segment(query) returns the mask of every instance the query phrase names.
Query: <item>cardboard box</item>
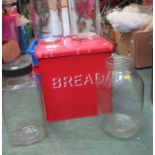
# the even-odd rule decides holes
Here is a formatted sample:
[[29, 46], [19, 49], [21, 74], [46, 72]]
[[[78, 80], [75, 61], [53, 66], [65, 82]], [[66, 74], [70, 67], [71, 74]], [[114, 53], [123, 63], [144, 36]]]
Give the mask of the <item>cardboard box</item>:
[[121, 34], [117, 32], [115, 32], [115, 37], [116, 45], [116, 49], [115, 49], [117, 53], [121, 55], [126, 55], [124, 56], [128, 55], [131, 49], [131, 43], [132, 33], [129, 33]]
[[129, 33], [121, 34], [116, 32], [115, 36], [116, 38], [116, 51], [118, 54], [125, 55], [130, 55], [133, 59], [135, 67], [138, 68], [151, 67], [153, 63], [153, 51], [152, 38], [153, 40], [152, 33], [153, 35], [152, 31], [144, 31], [140, 30], [138, 31], [134, 31]]
[[18, 41], [13, 40], [8, 42], [7, 42], [3, 44], [2, 49], [2, 57], [3, 63], [6, 63], [11, 61], [15, 59], [20, 55], [20, 51], [19, 46], [17, 42]]
[[115, 37], [115, 32], [111, 26], [109, 25], [104, 25], [104, 23], [102, 24], [105, 26], [102, 26], [101, 31], [101, 36], [105, 37], [105, 38], [113, 44], [115, 45], [116, 44]]

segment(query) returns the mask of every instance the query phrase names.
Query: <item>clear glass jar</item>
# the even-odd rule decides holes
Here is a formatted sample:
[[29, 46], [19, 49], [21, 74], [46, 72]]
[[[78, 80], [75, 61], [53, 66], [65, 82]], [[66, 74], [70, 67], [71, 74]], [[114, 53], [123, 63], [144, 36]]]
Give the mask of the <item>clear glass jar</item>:
[[37, 142], [41, 140], [45, 137], [47, 133], [46, 122], [45, 122], [43, 109], [40, 85], [37, 77], [33, 75], [32, 70], [32, 65], [30, 59], [30, 58], [25, 55], [23, 56], [11, 63], [4, 64], [2, 67], [3, 71], [3, 75], [5, 78], [5, 86], [3, 89], [2, 97], [3, 109], [3, 113], [6, 127], [10, 141], [11, 144], [16, 146], [25, 145], [29, 145], [33, 143]]
[[31, 1], [23, 6], [23, 9], [26, 15], [31, 21], [35, 36], [39, 37], [48, 38], [58, 37], [63, 36], [63, 30], [62, 13], [61, 0], [31, 0]]
[[92, 39], [98, 37], [100, 34], [100, 16], [99, 5], [99, 1], [97, 0], [68, 0], [69, 10], [70, 29], [72, 35], [73, 34], [75, 35], [79, 38], [86, 39]]
[[98, 114], [99, 122], [101, 126], [102, 129], [108, 134], [114, 137], [119, 138], [127, 138], [133, 136], [140, 128], [142, 123], [143, 113], [144, 86], [144, 85], [141, 77], [135, 69], [134, 67], [131, 59], [127, 57], [121, 56], [118, 57], [110, 57], [105, 60], [105, 76], [104, 81], [102, 80], [101, 82], [100, 77], [98, 77], [97, 82], [97, 94]]

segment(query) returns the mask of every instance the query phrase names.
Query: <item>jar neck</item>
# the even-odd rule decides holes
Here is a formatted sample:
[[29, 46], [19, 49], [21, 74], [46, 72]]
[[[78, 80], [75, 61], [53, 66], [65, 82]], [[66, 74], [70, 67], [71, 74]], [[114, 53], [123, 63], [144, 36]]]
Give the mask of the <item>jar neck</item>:
[[22, 76], [17, 77], [13, 77], [9, 78], [10, 77], [5, 77], [5, 83], [6, 87], [10, 87], [19, 86], [19, 88], [21, 84], [22, 85], [26, 84], [31, 81], [33, 81], [33, 75], [34, 74], [30, 73]]
[[124, 56], [118, 56], [116, 57], [109, 57], [107, 58], [105, 64], [106, 62], [106, 65], [109, 69], [118, 71], [122, 72], [127, 71], [134, 72], [135, 70], [132, 59], [128, 57]]

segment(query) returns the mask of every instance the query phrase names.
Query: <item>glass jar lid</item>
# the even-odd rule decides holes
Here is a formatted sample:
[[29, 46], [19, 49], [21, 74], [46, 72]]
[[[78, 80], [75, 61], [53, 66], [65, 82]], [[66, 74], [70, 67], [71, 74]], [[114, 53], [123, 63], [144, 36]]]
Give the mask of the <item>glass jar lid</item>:
[[26, 55], [22, 55], [15, 60], [8, 63], [3, 64], [2, 67], [2, 72], [3, 76], [8, 77], [17, 77], [25, 75], [31, 72], [32, 70], [32, 61], [30, 57], [31, 56]]

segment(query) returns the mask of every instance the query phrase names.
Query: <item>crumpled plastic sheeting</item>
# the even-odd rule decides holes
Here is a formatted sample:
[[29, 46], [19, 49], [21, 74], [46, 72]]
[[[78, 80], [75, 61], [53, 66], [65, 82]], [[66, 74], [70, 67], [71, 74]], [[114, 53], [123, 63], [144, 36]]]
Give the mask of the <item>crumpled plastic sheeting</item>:
[[144, 13], [134, 12], [119, 11], [115, 11], [111, 13], [110, 13], [106, 16], [107, 20], [108, 20], [114, 29], [115, 31], [125, 33], [125, 32], [129, 32], [136, 29], [141, 29], [148, 25], [149, 23], [152, 19], [153, 18], [149, 15]]

